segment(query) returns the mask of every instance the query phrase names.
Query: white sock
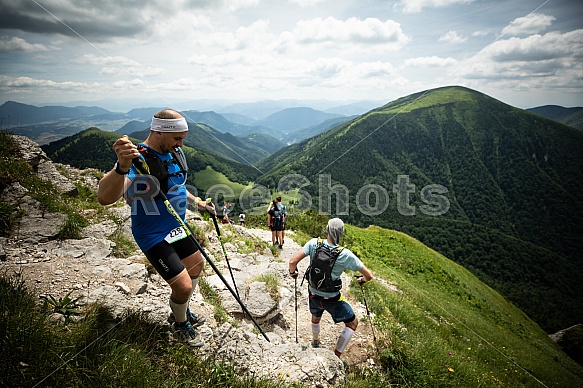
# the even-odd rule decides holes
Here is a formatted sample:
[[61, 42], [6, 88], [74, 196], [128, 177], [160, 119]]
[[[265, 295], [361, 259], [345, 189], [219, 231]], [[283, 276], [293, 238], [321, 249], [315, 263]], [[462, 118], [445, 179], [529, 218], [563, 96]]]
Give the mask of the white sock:
[[338, 339], [335, 350], [335, 354], [339, 357], [343, 352], [348, 344], [354, 332], [355, 331], [348, 327], [345, 327], [341, 333]]
[[169, 305], [175, 316], [176, 321], [180, 323], [183, 323], [187, 321], [186, 313], [187, 311], [188, 305], [188, 301], [184, 303], [180, 303], [173, 298], [171, 295]]
[[313, 320], [311, 324], [312, 330], [313, 340], [314, 342], [318, 342], [319, 340], [320, 327], [320, 323], [314, 323]]

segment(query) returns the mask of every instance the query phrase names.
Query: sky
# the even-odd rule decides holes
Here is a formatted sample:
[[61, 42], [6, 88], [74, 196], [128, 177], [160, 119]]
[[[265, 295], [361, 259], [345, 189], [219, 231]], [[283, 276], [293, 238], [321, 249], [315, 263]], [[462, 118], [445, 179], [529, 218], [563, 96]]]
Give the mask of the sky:
[[442, 86], [461, 85], [474, 89], [515, 107], [526, 108], [544, 105], [583, 106], [583, 1], [577, 0], [398, 0], [394, 1], [310, 0], [0, 0], [0, 104], [10, 100], [39, 106], [77, 101], [97, 102], [112, 101], [122, 110], [131, 105], [138, 107], [145, 99], [170, 108], [187, 101], [224, 100], [235, 102], [291, 99], [347, 102], [365, 100], [388, 102], [407, 95]]

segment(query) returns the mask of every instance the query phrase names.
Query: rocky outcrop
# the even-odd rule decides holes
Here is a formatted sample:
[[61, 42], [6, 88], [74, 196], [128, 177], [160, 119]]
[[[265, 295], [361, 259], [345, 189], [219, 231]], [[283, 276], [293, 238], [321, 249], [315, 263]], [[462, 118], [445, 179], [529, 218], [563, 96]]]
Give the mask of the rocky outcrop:
[[557, 343], [572, 359], [581, 365], [583, 365], [583, 324], [578, 324], [562, 330], [548, 336]]
[[78, 191], [77, 187], [59, 172], [55, 166], [38, 144], [24, 136], [18, 136], [14, 136], [20, 146], [19, 156], [29, 164], [38, 177], [49, 182], [53, 183], [59, 192], [66, 195], [76, 195]]

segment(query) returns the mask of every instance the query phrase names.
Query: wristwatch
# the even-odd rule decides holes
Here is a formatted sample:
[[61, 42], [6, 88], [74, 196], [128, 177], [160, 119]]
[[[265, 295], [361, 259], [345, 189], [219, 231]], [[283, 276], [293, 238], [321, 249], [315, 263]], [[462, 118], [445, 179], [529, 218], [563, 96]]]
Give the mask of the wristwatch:
[[115, 166], [115, 172], [120, 175], [126, 175], [129, 171], [129, 170], [125, 172], [122, 171], [119, 167], [119, 161], [116, 161]]

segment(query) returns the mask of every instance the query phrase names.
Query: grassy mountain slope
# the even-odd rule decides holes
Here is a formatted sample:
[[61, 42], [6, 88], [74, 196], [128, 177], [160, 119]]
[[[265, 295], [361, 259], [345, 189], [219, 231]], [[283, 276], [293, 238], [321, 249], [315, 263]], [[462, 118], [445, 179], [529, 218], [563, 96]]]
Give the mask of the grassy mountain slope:
[[[111, 144], [120, 136], [114, 133], [102, 131], [96, 128], [92, 128], [74, 135], [49, 144], [42, 147], [49, 157], [56, 162], [68, 164], [78, 168], [92, 167], [105, 171], [109, 171], [117, 158]], [[246, 185], [250, 181], [255, 179], [258, 173], [254, 168], [212, 155], [200, 150], [185, 146], [184, 150], [191, 173], [188, 177], [188, 184], [197, 187], [194, 177], [195, 172], [206, 170], [209, 165], [217, 174], [226, 176], [230, 181]], [[131, 137], [133, 142], [137, 144], [141, 140]]]
[[[464, 268], [405, 234], [373, 226], [364, 229], [348, 226], [344, 243], [361, 257], [369, 268], [400, 291], [391, 291], [375, 280], [364, 286], [368, 306], [375, 315], [374, 324], [381, 333], [381, 359], [388, 370], [391, 382], [406, 386], [538, 386], [540, 381], [550, 387], [580, 386], [583, 378], [583, 369], [563, 354], [542, 329], [518, 309]], [[361, 293], [354, 284], [355, 295]]]
[[[374, 224], [406, 232], [476, 272], [484, 281], [502, 291], [547, 330], [552, 331], [583, 321], [583, 272], [579, 263], [581, 259], [583, 227], [583, 161], [580, 157], [583, 146], [583, 133], [554, 121], [514, 108], [473, 90], [459, 87], [446, 87], [404, 97], [327, 132], [281, 150], [258, 164], [259, 169], [270, 171], [257, 182], [275, 188], [285, 174], [301, 174], [311, 182], [302, 188], [321, 211], [344, 212], [349, 222], [362, 226]], [[363, 211], [367, 204], [356, 200], [359, 189], [374, 187], [389, 202], [383, 210], [375, 196], [369, 199], [378, 214]], [[436, 216], [424, 214], [440, 208], [434, 197], [423, 197], [423, 189], [438, 184], [448, 192], [440, 194], [450, 203], [446, 213]], [[349, 193], [349, 208], [341, 208], [335, 199], [319, 186], [319, 181], [326, 173], [331, 181], [328, 190], [339, 191], [342, 184]], [[398, 175], [405, 175], [410, 183], [404, 194], [398, 182]], [[542, 300], [534, 300], [533, 295], [541, 296]]]

